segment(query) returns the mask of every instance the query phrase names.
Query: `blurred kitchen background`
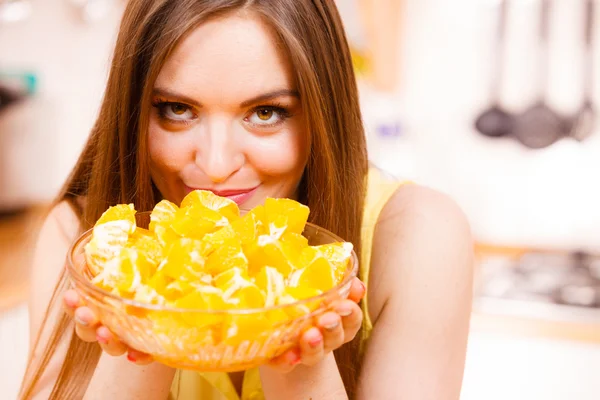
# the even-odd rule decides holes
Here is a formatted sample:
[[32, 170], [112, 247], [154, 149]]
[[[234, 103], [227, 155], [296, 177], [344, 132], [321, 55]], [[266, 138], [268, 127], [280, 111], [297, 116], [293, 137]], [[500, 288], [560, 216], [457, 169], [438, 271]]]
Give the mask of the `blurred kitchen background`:
[[[593, 107], [600, 96], [600, 24], [600, 6], [589, 0], [338, 0], [351, 42], [359, 76], [371, 161], [391, 176], [435, 187], [451, 195], [468, 214], [476, 240], [478, 275], [462, 400], [597, 399], [600, 395], [600, 126]], [[0, 390], [2, 400], [15, 397], [27, 353], [27, 296], [29, 259], [36, 231], [49, 204], [74, 164], [95, 118], [107, 74], [107, 69], [124, 0], [0, 0]]]

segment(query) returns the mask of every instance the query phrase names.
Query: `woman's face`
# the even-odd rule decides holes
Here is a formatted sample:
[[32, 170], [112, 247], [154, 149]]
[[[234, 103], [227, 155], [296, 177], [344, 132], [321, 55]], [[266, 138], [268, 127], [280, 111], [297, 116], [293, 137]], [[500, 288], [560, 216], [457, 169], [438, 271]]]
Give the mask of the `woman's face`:
[[212, 20], [203, 24], [184, 39], [166, 61], [154, 85], [149, 131], [150, 168], [153, 181], [164, 197], [179, 204], [185, 195], [195, 189], [205, 189], [230, 198], [247, 210], [261, 203], [268, 197], [294, 197], [308, 158], [308, 134], [305, 129], [302, 110], [290, 64], [284, 52], [278, 47], [271, 30], [258, 19], [238, 15]]

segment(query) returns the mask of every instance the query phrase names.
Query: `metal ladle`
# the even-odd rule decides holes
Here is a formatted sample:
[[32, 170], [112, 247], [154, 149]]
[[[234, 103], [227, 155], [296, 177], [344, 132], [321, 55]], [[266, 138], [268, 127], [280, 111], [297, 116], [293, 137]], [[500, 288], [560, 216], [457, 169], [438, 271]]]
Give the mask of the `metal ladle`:
[[546, 91], [548, 84], [548, 78], [549, 46], [548, 41], [550, 0], [541, 0], [540, 45], [540, 52], [538, 58], [540, 67], [540, 71], [538, 85], [538, 99], [536, 103], [517, 117], [515, 121], [513, 132], [514, 137], [525, 146], [532, 149], [539, 149], [547, 147], [551, 145], [570, 132], [571, 126], [570, 121], [560, 116], [547, 105], [545, 99]]
[[595, 0], [586, 0], [585, 21], [585, 49], [583, 70], [584, 82], [584, 99], [582, 104], [572, 121], [572, 129], [569, 135], [579, 141], [582, 141], [591, 135], [593, 131], [596, 111], [593, 106], [593, 74], [594, 68], [593, 53], [593, 42], [595, 11]]
[[503, 78], [504, 45], [507, 17], [507, 0], [500, 0], [498, 6], [498, 10], [497, 29], [495, 47], [495, 59], [491, 64], [491, 87], [490, 91], [492, 99], [492, 106], [481, 113], [475, 122], [475, 128], [482, 134], [489, 137], [501, 137], [510, 133], [512, 129], [514, 121], [514, 117], [500, 106], [500, 94]]

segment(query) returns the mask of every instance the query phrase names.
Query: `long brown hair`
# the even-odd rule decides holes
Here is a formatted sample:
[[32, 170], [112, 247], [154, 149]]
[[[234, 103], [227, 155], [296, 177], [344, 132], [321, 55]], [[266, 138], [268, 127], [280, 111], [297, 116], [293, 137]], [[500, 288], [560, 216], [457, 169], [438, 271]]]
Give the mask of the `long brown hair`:
[[[278, 40], [286, 50], [293, 66], [311, 140], [310, 156], [300, 187], [299, 200], [311, 208], [311, 221], [332, 231], [354, 244], [360, 253], [360, 238], [367, 167], [366, 146], [359, 107], [356, 83], [349, 50], [342, 24], [333, 0], [131, 0], [126, 8], [121, 24], [104, 97], [97, 120], [84, 150], [57, 201], [67, 201], [76, 207], [80, 198], [86, 197], [85, 207], [79, 209], [82, 229], [89, 228], [107, 207], [119, 203], [134, 203], [137, 210], [150, 210], [160, 198], [152, 183], [147, 162], [147, 133], [152, 87], [164, 63], [175, 46], [191, 31], [206, 19], [245, 9], [261, 17], [273, 28]], [[49, 312], [60, 306], [62, 293], [69, 286], [64, 271], [52, 297], [31, 354], [20, 397], [25, 400], [31, 397], [59, 342], [70, 336], [70, 345], [50, 398], [63, 400], [83, 397], [101, 353], [98, 345], [81, 342], [73, 332], [73, 324], [66, 315], [61, 315], [58, 321], [49, 321]], [[336, 359], [349, 395], [353, 397], [361, 362], [357, 342], [352, 342], [336, 351]], [[48, 341], [41, 348], [40, 337], [47, 325], [52, 329]]]

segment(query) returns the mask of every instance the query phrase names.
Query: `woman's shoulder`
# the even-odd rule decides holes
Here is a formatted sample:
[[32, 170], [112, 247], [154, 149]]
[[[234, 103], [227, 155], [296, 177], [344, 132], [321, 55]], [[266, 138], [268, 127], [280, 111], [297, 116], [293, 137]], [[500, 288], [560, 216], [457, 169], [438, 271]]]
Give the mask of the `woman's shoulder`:
[[81, 213], [85, 200], [82, 198], [74, 198], [60, 201], [51, 208], [44, 223], [44, 227], [54, 230], [58, 230], [64, 237], [70, 240], [77, 235], [80, 229], [80, 221]]
[[370, 303], [371, 313], [376, 319], [382, 307], [394, 293], [398, 293], [401, 285], [409, 281], [425, 284], [446, 277], [446, 282], [459, 281], [468, 281], [472, 273], [473, 243], [468, 219], [457, 203], [449, 196], [434, 189], [416, 184], [398, 186], [379, 214], [373, 236], [371, 275], [374, 285], [381, 290], [374, 292]]
[[[392, 218], [402, 218], [435, 225], [450, 223], [464, 225], [466, 222], [466, 216], [458, 204], [448, 195], [438, 190], [411, 182], [411, 184], [399, 184], [389, 198], [379, 215], [378, 222], [384, 222]], [[424, 225], [423, 229], [429, 225]]]

